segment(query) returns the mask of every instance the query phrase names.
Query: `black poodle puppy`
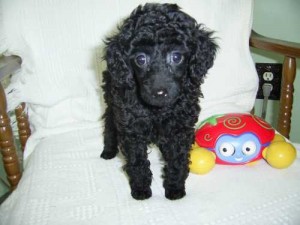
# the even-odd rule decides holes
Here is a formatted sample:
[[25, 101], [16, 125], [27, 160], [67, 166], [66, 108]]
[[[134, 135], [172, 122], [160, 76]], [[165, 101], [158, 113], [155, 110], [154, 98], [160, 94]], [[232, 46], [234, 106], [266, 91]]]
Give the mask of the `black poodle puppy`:
[[166, 163], [164, 169], [164, 180], [165, 196], [169, 199], [179, 199], [185, 195], [185, 182], [189, 172], [189, 151], [194, 141], [194, 126], [197, 120], [200, 109], [198, 99], [201, 95], [200, 86], [207, 71], [213, 64], [217, 47], [212, 38], [212, 33], [207, 31], [191, 17], [180, 10], [176, 4], [147, 4], [137, 7], [119, 28], [118, 33], [106, 40], [106, 50], [104, 58], [107, 62], [107, 70], [103, 73], [104, 89], [104, 98], [107, 104], [105, 115], [104, 148], [101, 157], [105, 159], [110, 159], [116, 156], [119, 147], [126, 159], [125, 170], [128, 174], [132, 197], [136, 199], [146, 199], [152, 196], [151, 187], [152, 173], [150, 169], [150, 163], [147, 157], [147, 145], [153, 143], [158, 146]]

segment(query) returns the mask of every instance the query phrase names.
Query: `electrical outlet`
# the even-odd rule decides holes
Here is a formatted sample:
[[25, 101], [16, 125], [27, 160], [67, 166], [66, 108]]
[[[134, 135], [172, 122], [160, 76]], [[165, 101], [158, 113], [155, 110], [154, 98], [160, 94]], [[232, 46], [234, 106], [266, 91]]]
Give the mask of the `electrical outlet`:
[[264, 71], [263, 76], [264, 81], [272, 81], [274, 78], [274, 74], [271, 72], [265, 72]]
[[281, 85], [282, 69], [282, 64], [276, 63], [256, 63], [256, 68], [259, 78], [259, 88], [257, 94], [257, 99], [264, 99], [262, 87], [266, 83], [272, 84], [273, 88], [270, 94], [269, 99], [274, 100], [279, 100], [280, 98]]

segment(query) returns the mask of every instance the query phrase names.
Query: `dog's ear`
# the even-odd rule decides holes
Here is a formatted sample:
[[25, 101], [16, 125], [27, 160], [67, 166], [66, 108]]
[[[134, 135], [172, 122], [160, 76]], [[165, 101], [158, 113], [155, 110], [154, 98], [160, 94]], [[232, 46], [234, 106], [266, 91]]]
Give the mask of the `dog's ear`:
[[121, 44], [118, 40], [117, 36], [111, 38], [106, 41], [106, 52], [104, 58], [106, 60], [107, 64], [107, 69], [111, 76], [111, 78], [113, 82], [117, 87], [121, 87], [132, 88], [134, 85], [134, 81], [132, 71], [129, 65], [129, 60]]
[[192, 81], [198, 85], [200, 85], [203, 81], [204, 76], [207, 74], [208, 69], [212, 67], [215, 57], [217, 49], [218, 48], [214, 41], [215, 40], [211, 37], [213, 32], [209, 32], [205, 30], [200, 27], [197, 28], [193, 34], [192, 41], [193, 39], [193, 44], [192, 53], [189, 64], [189, 71]]

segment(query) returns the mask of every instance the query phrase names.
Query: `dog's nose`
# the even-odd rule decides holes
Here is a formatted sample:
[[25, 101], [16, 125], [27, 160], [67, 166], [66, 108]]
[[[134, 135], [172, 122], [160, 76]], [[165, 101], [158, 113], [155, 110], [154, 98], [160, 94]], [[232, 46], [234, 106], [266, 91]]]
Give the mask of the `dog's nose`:
[[167, 91], [164, 89], [158, 89], [160, 90], [156, 90], [154, 95], [156, 96], [154, 97], [167, 97], [168, 95]]

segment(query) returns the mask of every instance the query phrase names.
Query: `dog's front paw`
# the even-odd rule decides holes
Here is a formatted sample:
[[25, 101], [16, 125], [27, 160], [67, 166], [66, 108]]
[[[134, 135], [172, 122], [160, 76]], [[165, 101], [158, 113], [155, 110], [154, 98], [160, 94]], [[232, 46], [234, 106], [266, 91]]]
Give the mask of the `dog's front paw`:
[[168, 188], [170, 189], [166, 189], [165, 192], [165, 197], [171, 200], [173, 200], [180, 199], [186, 195], [185, 189], [184, 188], [180, 189], [176, 189]]
[[137, 200], [144, 200], [150, 198], [152, 196], [152, 192], [150, 187], [147, 188], [140, 190], [141, 189], [137, 190], [132, 190], [131, 193], [132, 197]]

